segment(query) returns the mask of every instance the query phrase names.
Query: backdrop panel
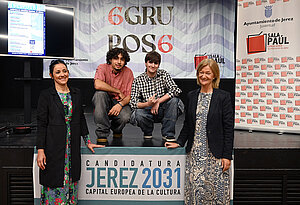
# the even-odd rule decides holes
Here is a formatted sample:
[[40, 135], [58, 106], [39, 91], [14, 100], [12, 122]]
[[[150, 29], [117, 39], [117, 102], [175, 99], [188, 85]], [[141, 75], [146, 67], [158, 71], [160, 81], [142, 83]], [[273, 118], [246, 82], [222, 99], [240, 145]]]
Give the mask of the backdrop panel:
[[285, 132], [300, 133], [300, 47], [300, 41], [298, 34], [300, 31], [300, 14], [298, 10], [300, 6], [300, 1], [292, 0], [247, 1], [240, 0], [238, 3], [238, 17], [236, 79], [235, 118], [236, 128], [262, 130], [281, 132]]
[[[170, 0], [63, 0], [44, 0], [43, 2], [47, 4], [56, 4], [74, 7], [76, 19], [75, 22], [75, 60], [67, 61], [70, 69], [70, 76], [73, 78], [93, 78], [98, 64], [106, 62], [105, 56], [107, 51], [113, 47], [122, 47], [129, 51], [131, 59], [128, 66], [133, 70], [135, 77], [145, 70], [144, 59], [146, 53], [155, 50], [162, 55], [162, 62], [160, 67], [167, 70], [173, 78], [195, 78], [195, 71], [194, 59], [195, 55], [203, 55], [216, 59], [220, 66], [222, 78], [234, 78], [234, 43], [235, 21], [235, 11], [236, 5], [234, 0], [228, 0], [224, 1], [216, 0], [184, 0], [182, 1]], [[44, 77], [49, 77], [48, 67], [50, 60], [44, 60]]]

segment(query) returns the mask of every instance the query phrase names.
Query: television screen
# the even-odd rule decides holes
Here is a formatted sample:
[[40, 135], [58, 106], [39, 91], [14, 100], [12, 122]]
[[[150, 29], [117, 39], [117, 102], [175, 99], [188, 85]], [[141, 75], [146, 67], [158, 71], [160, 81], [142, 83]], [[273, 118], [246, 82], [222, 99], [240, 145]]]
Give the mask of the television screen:
[[62, 7], [31, 3], [7, 1], [0, 1], [0, 55], [7, 56], [54, 58], [61, 58], [70, 59], [74, 58], [74, 12], [73, 8]]

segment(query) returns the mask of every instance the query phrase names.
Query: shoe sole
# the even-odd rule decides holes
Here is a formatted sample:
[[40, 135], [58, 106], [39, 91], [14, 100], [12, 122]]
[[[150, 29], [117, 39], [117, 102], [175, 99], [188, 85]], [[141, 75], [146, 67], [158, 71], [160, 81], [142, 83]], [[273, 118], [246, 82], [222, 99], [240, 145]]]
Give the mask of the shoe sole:
[[113, 138], [118, 139], [122, 138], [122, 134], [113, 134]]
[[101, 139], [97, 139], [97, 144], [100, 145], [108, 145], [108, 140], [105, 138], [99, 138]]
[[169, 139], [168, 141], [168, 139], [165, 141], [170, 142], [176, 142], [176, 139]]
[[175, 138], [171, 139], [169, 139], [166, 137], [162, 137], [162, 139], [168, 142], [176, 142], [176, 139]]

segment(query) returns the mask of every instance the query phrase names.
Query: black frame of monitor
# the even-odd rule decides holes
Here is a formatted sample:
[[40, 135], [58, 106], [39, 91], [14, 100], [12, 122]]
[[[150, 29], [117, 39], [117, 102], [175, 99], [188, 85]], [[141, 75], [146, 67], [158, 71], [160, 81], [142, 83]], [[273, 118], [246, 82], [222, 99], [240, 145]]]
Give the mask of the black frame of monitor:
[[[16, 55], [8, 54], [8, 38], [0, 38], [0, 56], [24, 57], [35, 58], [53, 58], [70, 59], [74, 59], [75, 41], [75, 34], [74, 23], [75, 19], [74, 8], [55, 5], [49, 5], [45, 4], [46, 7], [45, 16], [45, 56], [37, 55]], [[0, 1], [0, 35], [8, 35], [8, 1]], [[68, 13], [72, 12], [73, 15], [66, 14], [57, 11], [68, 11]], [[36, 4], [38, 3], [33, 3], [21, 2], [28, 4]], [[46, 8], [53, 8], [55, 8], [50, 10]]]

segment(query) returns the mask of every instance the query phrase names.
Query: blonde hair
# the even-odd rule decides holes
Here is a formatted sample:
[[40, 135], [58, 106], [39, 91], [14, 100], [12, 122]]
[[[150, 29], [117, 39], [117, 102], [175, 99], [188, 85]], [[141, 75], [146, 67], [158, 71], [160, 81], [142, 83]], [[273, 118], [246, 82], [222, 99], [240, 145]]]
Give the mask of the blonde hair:
[[197, 74], [196, 72], [197, 78], [197, 84], [201, 86], [199, 78], [199, 73], [205, 66], [209, 66], [211, 68], [213, 75], [214, 73], [214, 78], [212, 82], [212, 87], [215, 88], [219, 88], [220, 78], [220, 74], [219, 67], [216, 61], [212, 59], [204, 59], [198, 64], [197, 69]]

